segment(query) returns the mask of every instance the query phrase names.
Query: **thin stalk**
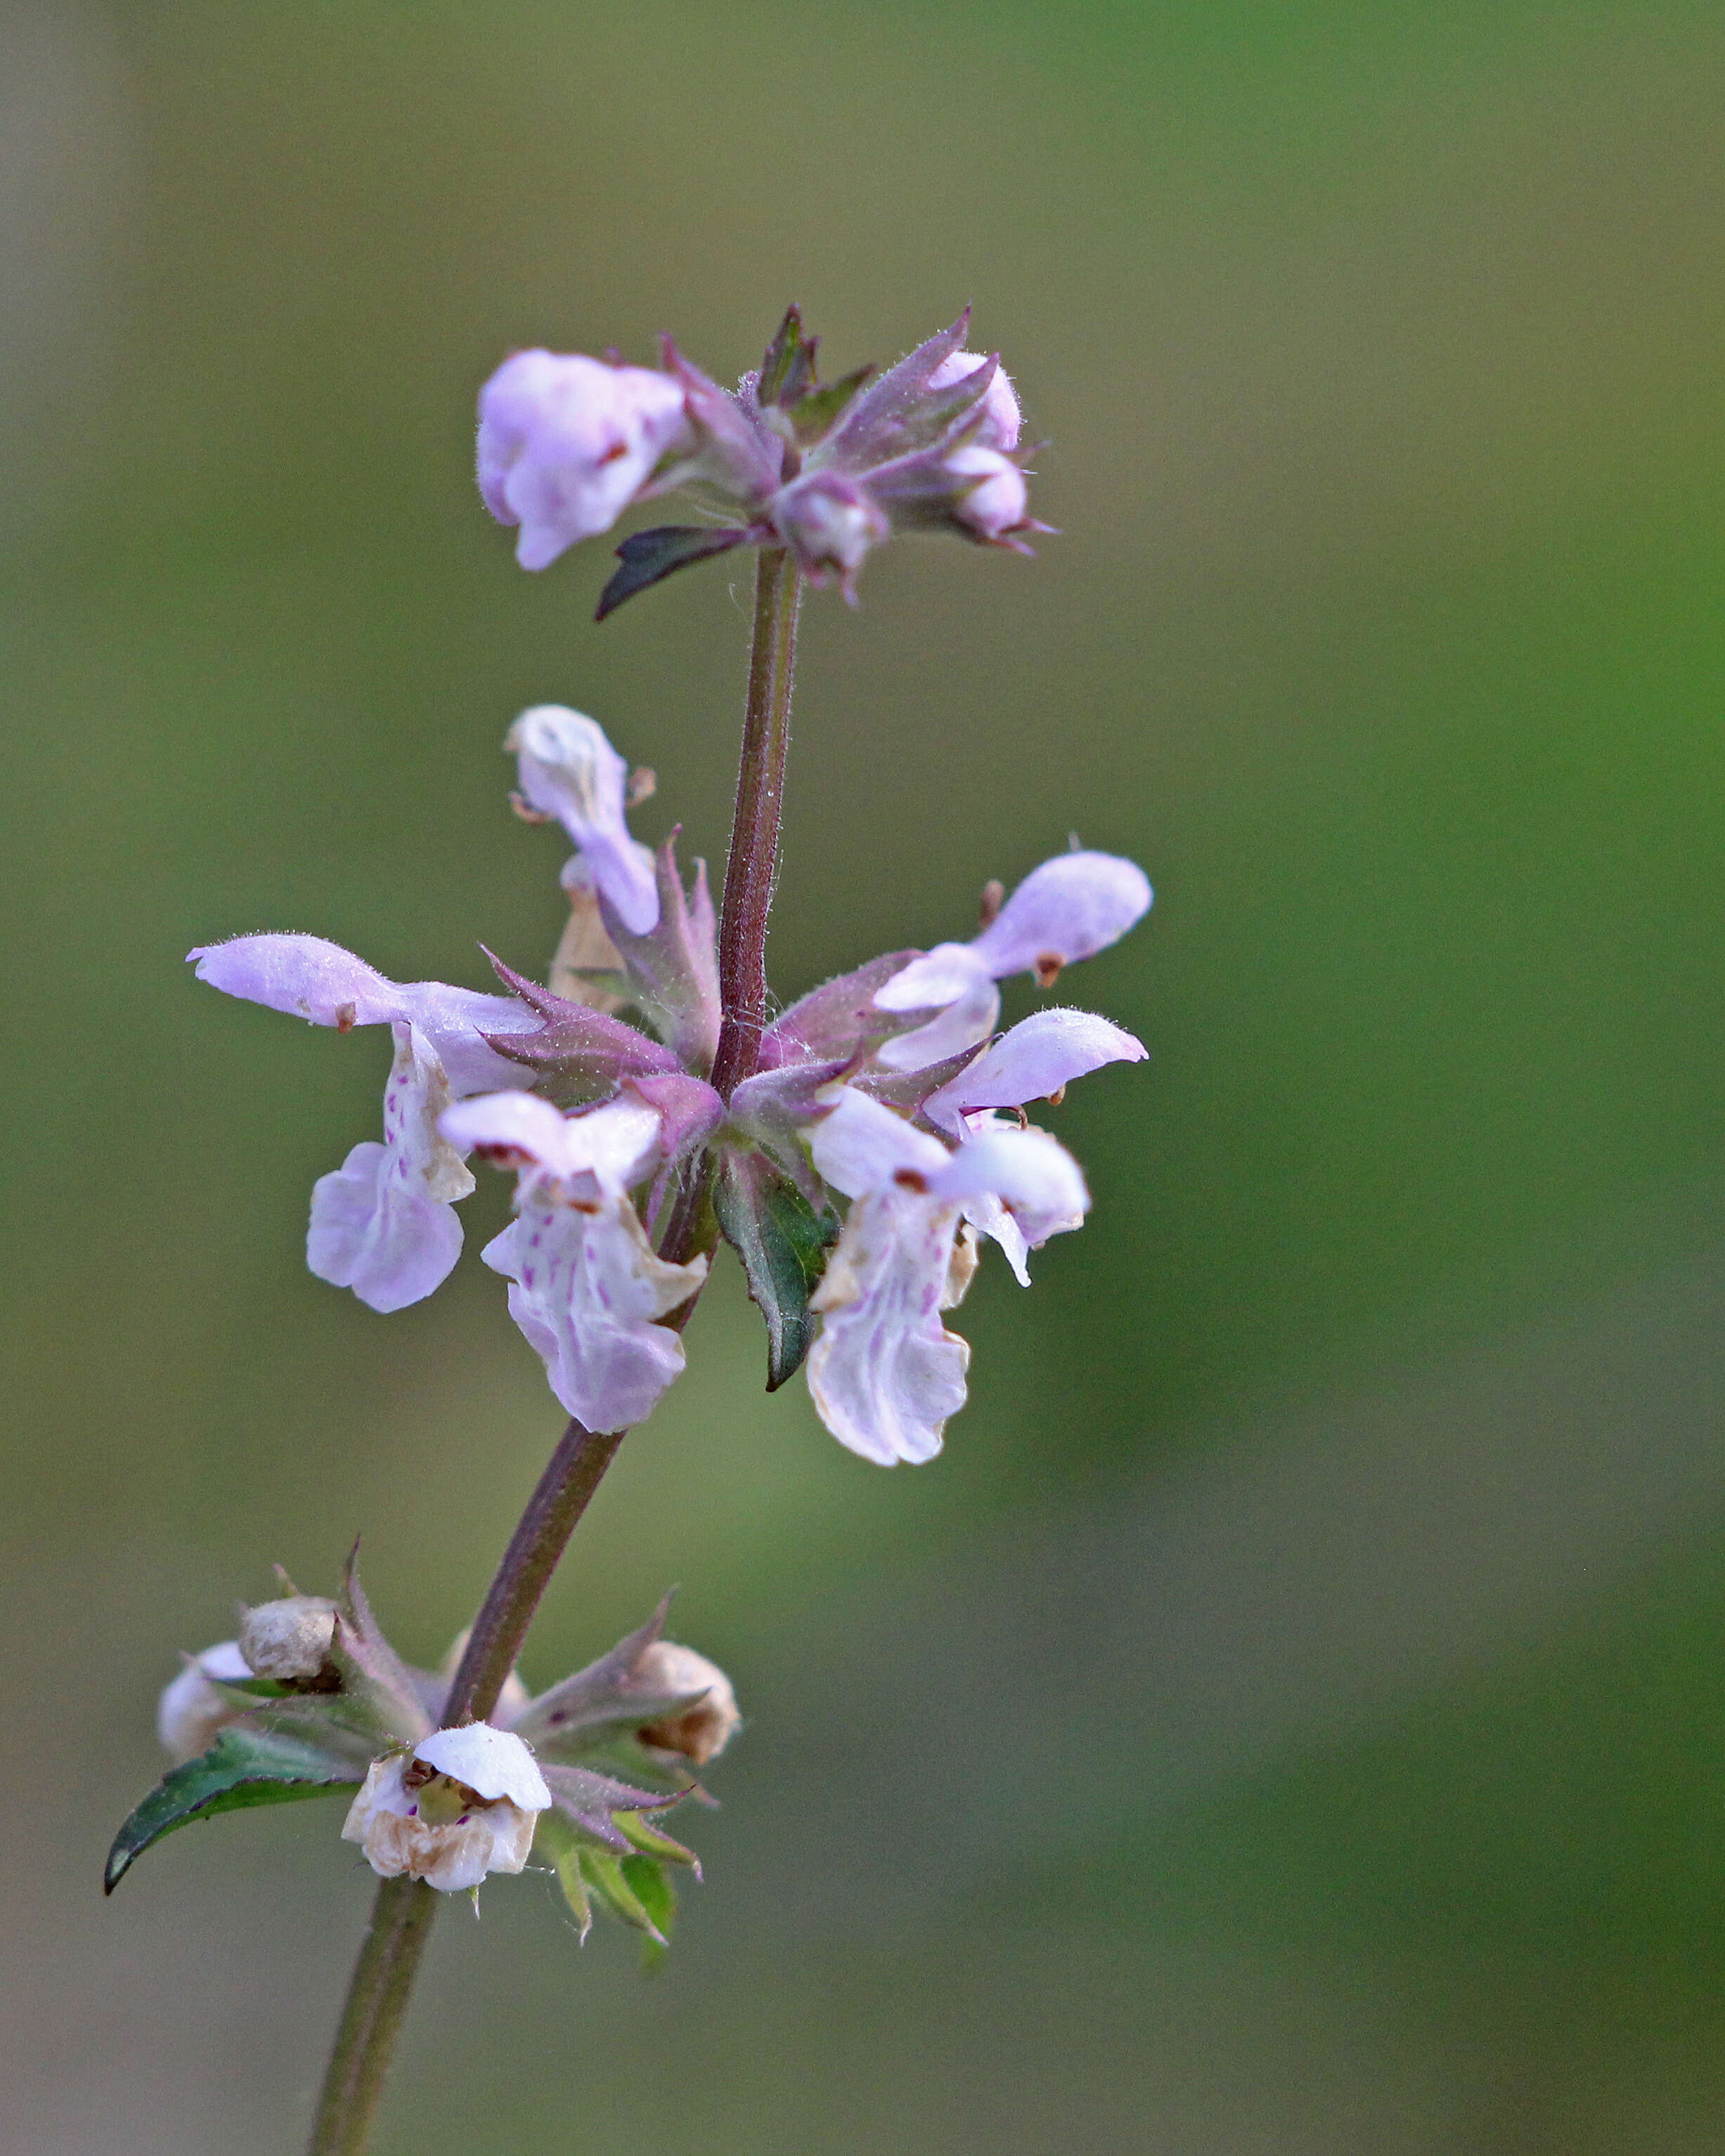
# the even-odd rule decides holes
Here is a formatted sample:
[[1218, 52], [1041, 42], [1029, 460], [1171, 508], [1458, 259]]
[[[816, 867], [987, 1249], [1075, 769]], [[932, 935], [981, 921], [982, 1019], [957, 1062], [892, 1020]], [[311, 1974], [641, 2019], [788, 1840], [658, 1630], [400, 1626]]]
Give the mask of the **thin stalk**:
[[472, 1628], [444, 1705], [444, 1726], [487, 1719], [518, 1659], [535, 1609], [569, 1540], [622, 1440], [623, 1432], [595, 1435], [572, 1417], [519, 1521]]
[[[753, 1070], [766, 1019], [765, 938], [777, 860], [801, 576], [783, 548], [761, 552], [737, 801], [719, 932], [719, 973], [723, 1016], [712, 1083], [724, 1095]], [[444, 1726], [487, 1718], [517, 1659], [542, 1594], [625, 1433], [595, 1434], [572, 1418], [516, 1527], [476, 1620], [445, 1704]], [[422, 1882], [402, 1877], [382, 1881], [341, 2020], [314, 2126], [308, 2156], [363, 2156], [439, 1897]], [[693, 1188], [676, 1206], [665, 1240], [666, 1255], [681, 1263], [712, 1244], [713, 1226], [704, 1190]], [[666, 1322], [680, 1330], [693, 1311], [693, 1296]]]
[[767, 1013], [765, 941], [778, 858], [801, 577], [787, 549], [765, 548], [758, 562], [754, 636], [735, 811], [718, 932], [719, 985], [723, 1018], [711, 1083], [727, 1099], [735, 1085], [753, 1072]]
[[353, 1974], [310, 2140], [309, 2156], [356, 2156], [368, 2146], [385, 2076], [408, 2005], [415, 1976], [436, 1912], [437, 1893], [422, 1881], [402, 1876], [380, 1881], [370, 1922]]

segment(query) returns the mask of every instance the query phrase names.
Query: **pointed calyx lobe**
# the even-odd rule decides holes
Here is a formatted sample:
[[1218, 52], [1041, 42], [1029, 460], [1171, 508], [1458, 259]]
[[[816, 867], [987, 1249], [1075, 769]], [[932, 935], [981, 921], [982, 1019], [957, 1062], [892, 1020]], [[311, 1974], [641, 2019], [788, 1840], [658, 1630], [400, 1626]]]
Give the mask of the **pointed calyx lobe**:
[[492, 962], [499, 977], [540, 1023], [535, 1031], [486, 1036], [492, 1046], [521, 1069], [546, 1097], [561, 1106], [574, 1106], [609, 1097], [626, 1078], [680, 1074], [682, 1067], [674, 1052], [614, 1016], [551, 994], [493, 957]]

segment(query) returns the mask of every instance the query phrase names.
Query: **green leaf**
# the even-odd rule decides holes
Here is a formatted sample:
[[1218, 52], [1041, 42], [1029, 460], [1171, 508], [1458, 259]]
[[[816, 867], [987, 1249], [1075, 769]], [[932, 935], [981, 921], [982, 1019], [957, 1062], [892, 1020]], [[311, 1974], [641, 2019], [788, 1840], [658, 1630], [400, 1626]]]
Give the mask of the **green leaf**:
[[824, 1269], [826, 1251], [838, 1235], [838, 1221], [832, 1212], [818, 1214], [793, 1182], [759, 1152], [731, 1150], [723, 1158], [713, 1197], [721, 1229], [744, 1261], [751, 1297], [761, 1310], [766, 1324], [769, 1348], [768, 1391], [776, 1390], [800, 1367], [812, 1342], [814, 1326], [808, 1300]]
[[760, 404], [764, 408], [779, 402], [794, 373], [800, 375], [808, 372], [810, 362], [804, 356], [809, 348], [803, 336], [799, 307], [790, 305], [764, 357], [756, 391]]
[[111, 1892], [136, 1857], [150, 1846], [178, 1828], [223, 1812], [336, 1794], [363, 1779], [353, 1766], [296, 1738], [231, 1727], [223, 1731], [208, 1753], [171, 1771], [128, 1818], [114, 1842], [105, 1870], [105, 1892]]
[[639, 1855], [623, 1859], [620, 1869], [636, 1900], [651, 1920], [651, 1928], [643, 1945], [642, 1966], [648, 1970], [657, 1967], [668, 1948], [676, 1917], [677, 1898], [674, 1886], [662, 1865], [650, 1856]]
[[678, 569], [747, 542], [753, 536], [748, 528], [695, 526], [665, 526], [630, 535], [615, 550], [622, 566], [614, 572], [601, 594], [595, 619], [603, 620], [629, 598]]
[[832, 384], [812, 389], [796, 403], [790, 418], [798, 444], [806, 449], [819, 443], [835, 424], [858, 391], [877, 370], [871, 362]]
[[579, 1851], [579, 1861], [585, 1883], [594, 1896], [620, 1921], [646, 1935], [662, 1948], [669, 1945], [668, 1933], [659, 1921], [662, 1915], [668, 1920], [674, 1913], [675, 1898], [655, 1859], [635, 1855], [623, 1859], [586, 1846]]

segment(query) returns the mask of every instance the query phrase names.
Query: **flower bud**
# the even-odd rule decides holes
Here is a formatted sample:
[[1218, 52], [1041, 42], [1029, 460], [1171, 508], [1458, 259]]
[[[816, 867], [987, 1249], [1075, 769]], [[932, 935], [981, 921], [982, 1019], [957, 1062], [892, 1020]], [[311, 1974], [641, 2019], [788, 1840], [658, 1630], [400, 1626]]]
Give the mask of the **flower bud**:
[[235, 1641], [226, 1641], [210, 1647], [192, 1658], [162, 1692], [157, 1707], [157, 1729], [159, 1740], [176, 1765], [183, 1763], [207, 1750], [222, 1728], [239, 1718], [245, 1710], [218, 1690], [212, 1678], [229, 1681], [248, 1680], [254, 1673]]
[[[981, 423], [974, 440], [983, 448], [1008, 452], [1017, 445], [1022, 424], [1020, 408], [1010, 379], [997, 366], [981, 402]], [[928, 379], [929, 390], [936, 391], [956, 385], [986, 362], [986, 356], [960, 350], [940, 362]]]
[[947, 470], [961, 480], [974, 480], [953, 504], [952, 515], [984, 542], [996, 542], [1007, 533], [1023, 528], [1028, 521], [1027, 491], [1022, 474], [1007, 455], [978, 443], [955, 449], [945, 459]]
[[868, 548], [891, 536], [888, 518], [859, 485], [836, 473], [818, 471], [784, 488], [774, 500], [771, 513], [779, 534], [795, 552], [804, 572], [818, 586], [835, 573], [848, 595]]
[[517, 758], [521, 796], [534, 812], [559, 820], [579, 851], [564, 871], [565, 887], [586, 886], [604, 894], [631, 933], [648, 934], [658, 919], [659, 900], [652, 854], [629, 834], [626, 819], [630, 770], [595, 720], [567, 707], [546, 704], [521, 712], [506, 735], [505, 749]]
[[316, 1678], [323, 1669], [333, 1640], [336, 1614], [335, 1603], [325, 1598], [296, 1594], [268, 1602], [247, 1610], [242, 1624], [238, 1645], [252, 1675], [283, 1682], [293, 1682]]
[[704, 1765], [720, 1753], [742, 1722], [734, 1690], [723, 1671], [694, 1650], [672, 1642], [658, 1640], [644, 1649], [632, 1681], [638, 1689], [675, 1697], [703, 1694], [686, 1707], [662, 1721], [641, 1728], [638, 1733], [643, 1743], [682, 1755], [698, 1767]]
[[609, 365], [584, 355], [556, 355], [542, 349], [518, 352], [497, 370], [480, 393], [477, 447], [477, 482], [485, 504], [499, 522], [521, 527], [516, 557], [525, 569], [543, 569], [574, 542], [610, 529], [638, 493], [666, 451], [691, 439], [682, 388], [667, 375], [652, 369]]
[[553, 1800], [529, 1748], [522, 1739], [484, 1722], [434, 1732], [409, 1755], [393, 1753], [373, 1761], [342, 1828], [342, 1839], [359, 1843], [374, 1872], [384, 1878], [409, 1874], [444, 1892], [474, 1888], [492, 1871], [518, 1873], [524, 1868], [532, 1847], [537, 1817]]

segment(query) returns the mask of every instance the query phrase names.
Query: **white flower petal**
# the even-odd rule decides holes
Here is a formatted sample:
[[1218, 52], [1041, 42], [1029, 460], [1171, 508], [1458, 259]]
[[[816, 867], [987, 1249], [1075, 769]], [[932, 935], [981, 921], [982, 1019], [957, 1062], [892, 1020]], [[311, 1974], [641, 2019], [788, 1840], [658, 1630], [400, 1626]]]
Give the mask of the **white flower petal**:
[[971, 1138], [950, 1155], [940, 1172], [929, 1178], [930, 1193], [942, 1198], [967, 1200], [987, 1194], [998, 1199], [1016, 1222], [1031, 1248], [1038, 1247], [1053, 1235], [1079, 1227], [1091, 1202], [1080, 1171], [1065, 1148], [1048, 1133], [1037, 1129], [992, 1128]]
[[1027, 1288], [1032, 1284], [1027, 1260], [1029, 1245], [1022, 1230], [994, 1193], [981, 1193], [965, 1201], [963, 1219], [979, 1233], [994, 1240], [1002, 1250], [1017, 1283]]
[[885, 1191], [855, 1200], [811, 1304], [823, 1321], [806, 1366], [810, 1393], [825, 1426], [847, 1448], [878, 1464], [926, 1461], [940, 1450], [945, 1422], [965, 1404], [969, 1344], [945, 1328], [940, 1319], [960, 1209], [889, 1185]]
[[829, 1114], [810, 1131], [809, 1141], [814, 1163], [824, 1179], [847, 1196], [857, 1199], [891, 1185], [897, 1176], [906, 1173], [926, 1178], [943, 1171], [950, 1158], [948, 1149], [929, 1134], [919, 1132], [883, 1104], [846, 1085], [830, 1089], [836, 1102]]
[[183, 1763], [207, 1750], [222, 1728], [238, 1718], [244, 1710], [217, 1689], [213, 1679], [231, 1681], [250, 1680], [253, 1673], [234, 1640], [210, 1646], [192, 1659], [161, 1692], [156, 1722], [158, 1739], [175, 1764]]
[[660, 1112], [637, 1096], [626, 1094], [580, 1114], [567, 1116], [542, 1098], [518, 1090], [475, 1096], [445, 1111], [440, 1122], [444, 1137], [457, 1147], [504, 1151], [528, 1156], [547, 1176], [566, 1183], [591, 1176], [600, 1188], [615, 1194], [641, 1178], [658, 1148], [663, 1124]]
[[414, 1757], [489, 1799], [506, 1799], [524, 1810], [546, 1810], [553, 1800], [529, 1747], [518, 1737], [483, 1722], [436, 1731], [416, 1746]]
[[991, 978], [969, 944], [946, 942], [911, 960], [877, 991], [873, 1001], [879, 1009], [913, 1010], [940, 1007], [973, 988], [980, 973]]
[[989, 970], [965, 945], [945, 945], [914, 962], [877, 993], [874, 1001], [881, 1009], [913, 1009], [945, 1000], [939, 1015], [914, 1030], [886, 1041], [877, 1052], [877, 1060], [889, 1070], [917, 1070], [980, 1045], [994, 1029], [1000, 1014], [1000, 994]]
[[[384, 1878], [409, 1874], [443, 1892], [466, 1892], [478, 1886], [490, 1871], [522, 1871], [531, 1848], [536, 1813], [506, 1799], [481, 1803], [464, 1811], [446, 1815], [456, 1794], [448, 1781], [434, 1781], [423, 1791], [404, 1787], [404, 1758], [394, 1753], [373, 1762], [344, 1822], [341, 1838], [360, 1844], [374, 1872]], [[421, 1804], [435, 1791], [441, 1802]]]

